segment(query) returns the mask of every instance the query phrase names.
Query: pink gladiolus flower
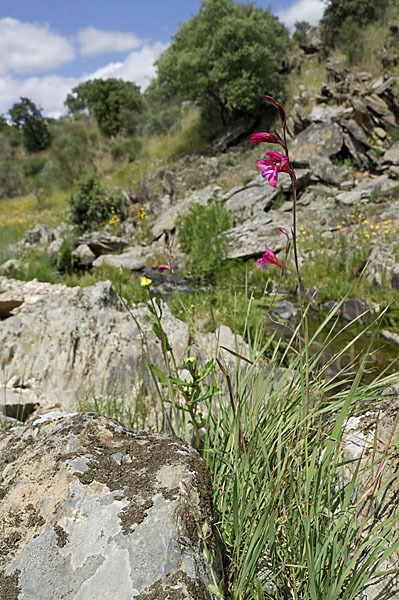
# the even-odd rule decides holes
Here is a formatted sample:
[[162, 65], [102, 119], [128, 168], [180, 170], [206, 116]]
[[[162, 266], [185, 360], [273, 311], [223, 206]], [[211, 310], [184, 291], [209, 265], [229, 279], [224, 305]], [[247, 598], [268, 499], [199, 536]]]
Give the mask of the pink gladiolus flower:
[[269, 184], [273, 187], [276, 188], [278, 177], [279, 172], [285, 172], [291, 175], [292, 174], [292, 170], [290, 166], [288, 157], [279, 153], [274, 151], [270, 151], [265, 154], [270, 158], [260, 160], [255, 165], [262, 170], [261, 176], [268, 180]]
[[264, 95], [265, 98], [278, 110], [283, 129], [285, 130], [286, 126], [286, 117], [284, 109], [281, 104], [277, 103], [273, 98], [267, 95]]
[[165, 264], [162, 264], [157, 266], [157, 269], [162, 272], [163, 271], [168, 270], [170, 267], [169, 266]]
[[274, 143], [278, 144], [283, 145], [282, 141], [278, 139], [279, 138], [275, 135], [270, 133], [253, 133], [255, 134], [251, 134], [249, 142], [259, 142]]
[[275, 255], [272, 250], [270, 250], [266, 245], [266, 251], [262, 256], [257, 262], [258, 268], [265, 264], [273, 264], [277, 266], [282, 270], [282, 266]]

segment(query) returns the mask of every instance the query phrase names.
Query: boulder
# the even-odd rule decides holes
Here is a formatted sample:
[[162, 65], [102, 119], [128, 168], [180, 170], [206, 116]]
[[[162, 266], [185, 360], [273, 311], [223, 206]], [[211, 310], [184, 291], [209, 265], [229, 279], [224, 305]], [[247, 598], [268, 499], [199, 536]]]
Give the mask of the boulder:
[[338, 153], [341, 150], [343, 142], [343, 132], [340, 126], [336, 123], [329, 121], [330, 122], [314, 123], [300, 133], [290, 144], [290, 157], [292, 161], [307, 159], [310, 160], [320, 156], [331, 156]]
[[95, 255], [87, 244], [79, 244], [73, 251], [71, 254], [72, 259], [80, 265], [85, 266], [90, 266], [95, 259]]
[[219, 185], [212, 184], [204, 187], [194, 192], [183, 200], [173, 205], [156, 219], [152, 226], [152, 234], [154, 239], [161, 237], [163, 233], [167, 233], [173, 231], [176, 227], [178, 217], [185, 213], [194, 202], [202, 205], [206, 205], [212, 197], [217, 197], [221, 189]]
[[226, 236], [229, 241], [226, 252], [226, 258], [247, 258], [259, 256], [265, 251], [265, 243], [274, 251], [284, 250], [286, 246], [286, 237], [279, 231], [278, 227], [283, 227], [289, 232], [291, 228], [291, 219], [286, 215], [281, 215], [278, 211], [271, 210], [267, 214], [263, 213], [254, 218], [234, 227], [226, 232]]
[[345, 191], [339, 194], [335, 197], [337, 204], [343, 206], [350, 206], [368, 202], [370, 195], [367, 191], [362, 191], [357, 189], [350, 191]]
[[88, 246], [95, 256], [98, 256], [106, 253], [119, 252], [129, 244], [127, 239], [112, 235], [105, 232], [91, 232], [81, 236], [77, 240], [77, 244]]
[[19, 260], [15, 259], [9, 259], [1, 265], [0, 266], [0, 275], [7, 276], [7, 277], [12, 276], [13, 273], [18, 270], [21, 264]]
[[297, 314], [297, 310], [294, 304], [288, 300], [284, 299], [278, 303], [274, 308], [273, 306], [272, 312], [284, 321], [288, 321], [294, 319]]
[[383, 329], [380, 333], [381, 337], [386, 341], [390, 343], [395, 345], [399, 345], [399, 334], [397, 334], [389, 330]]
[[380, 122], [383, 127], [388, 129], [396, 126], [396, 122], [395, 115], [391, 111], [387, 103], [379, 96], [374, 94], [364, 97], [364, 101], [368, 108], [376, 115]]
[[399, 142], [396, 142], [384, 153], [383, 158], [383, 162], [395, 165], [399, 165]]
[[126, 250], [120, 254], [104, 254], [100, 256], [93, 261], [93, 266], [98, 267], [106, 264], [122, 270], [126, 267], [132, 271], [142, 271], [151, 259], [152, 259], [154, 252], [150, 247], [144, 246], [135, 246]]
[[345, 122], [345, 128], [355, 140], [363, 145], [368, 148], [372, 148], [372, 144], [369, 141], [363, 129], [358, 124], [354, 119], [350, 119]]
[[343, 117], [345, 110], [342, 106], [330, 106], [326, 104], [320, 104], [313, 107], [310, 117], [314, 123], [327, 122], [337, 122]]
[[22, 243], [29, 246], [40, 244], [48, 244], [56, 239], [56, 230], [48, 225], [39, 224], [32, 230], [27, 231], [24, 236]]
[[320, 156], [312, 162], [313, 171], [313, 175], [317, 176], [320, 181], [334, 185], [339, 186], [347, 179], [349, 175], [348, 170], [344, 169], [333, 164], [329, 158]]
[[[1, 507], [0, 564], [0, 597], [5, 600], [21, 598], [25, 600], [131, 600], [135, 598], [161, 598], [173, 600], [212, 600], [208, 585], [221, 579], [220, 561], [213, 531], [212, 498], [211, 481], [204, 462], [193, 448], [177, 438], [145, 432], [134, 433], [117, 422], [94, 413], [49, 413], [35, 420], [29, 425], [0, 434]], [[210, 552], [210, 564], [205, 560], [199, 532], [208, 527], [207, 547]]]
[[348, 321], [352, 321], [356, 319], [361, 323], [366, 323], [370, 315], [370, 307], [362, 299], [358, 298], [348, 298], [344, 303], [342, 309], [342, 317]]
[[[392, 286], [393, 288], [397, 278], [399, 282], [399, 264], [396, 260], [392, 252], [392, 247], [379, 244], [372, 247], [369, 256], [365, 271], [366, 278], [376, 286], [380, 286], [384, 283]], [[389, 218], [382, 215], [381, 218]]]
[[[0, 276], [0, 291], [1, 289], [0, 299], [6, 302], [10, 301], [14, 303], [14, 307], [11, 313], [14, 315], [25, 310], [28, 306], [49, 295], [57, 295], [68, 296], [75, 293], [77, 288], [72, 288], [62, 284], [53, 284], [44, 282], [40, 282], [36, 279], [29, 281], [25, 281], [13, 279], [4, 276]], [[4, 316], [10, 316], [11, 312], [9, 314]]]
[[[0, 366], [7, 379], [15, 375], [39, 380], [41, 391], [52, 407], [57, 401], [65, 408], [70, 408], [89, 395], [119, 393], [122, 398], [133, 403], [142, 384], [148, 389], [152, 382], [146, 369], [142, 346], [145, 338], [151, 361], [163, 367], [163, 362], [160, 342], [153, 332], [147, 306], [143, 304], [135, 306], [128, 312], [109, 281], [102, 281], [83, 289], [72, 288], [65, 294], [47, 292], [47, 295], [26, 306], [16, 315], [0, 322]], [[173, 317], [167, 305], [163, 304], [163, 325], [178, 361], [188, 346], [189, 334], [187, 325]]]
[[255, 118], [246, 116], [239, 119], [225, 129], [212, 143], [209, 149], [210, 155], [215, 155], [226, 151], [231, 146], [237, 143], [250, 132], [251, 132], [256, 122]]
[[228, 198], [225, 204], [225, 208], [234, 214], [234, 223], [240, 223], [257, 215], [267, 211], [271, 206], [280, 191], [268, 185], [267, 182], [258, 175], [256, 179], [245, 186], [233, 188], [228, 194]]
[[23, 299], [19, 298], [12, 297], [9, 292], [8, 293], [0, 294], [0, 318], [5, 318], [11, 315], [13, 310], [23, 304]]

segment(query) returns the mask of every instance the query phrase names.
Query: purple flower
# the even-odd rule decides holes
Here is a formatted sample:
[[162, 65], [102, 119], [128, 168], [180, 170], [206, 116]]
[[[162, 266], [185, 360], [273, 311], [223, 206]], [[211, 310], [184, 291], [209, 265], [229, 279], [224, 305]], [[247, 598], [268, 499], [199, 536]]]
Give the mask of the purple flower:
[[265, 264], [273, 264], [277, 266], [282, 270], [282, 266], [278, 260], [276, 256], [271, 249], [266, 246], [266, 251], [262, 256], [257, 262], [258, 268]]
[[285, 172], [292, 175], [292, 170], [290, 166], [288, 157], [284, 155], [274, 151], [270, 151], [265, 154], [270, 158], [260, 160], [255, 165], [262, 170], [261, 176], [268, 180], [269, 184], [273, 187], [276, 188], [279, 172]]
[[157, 269], [162, 272], [169, 269], [171, 268], [167, 265], [165, 264], [161, 264], [157, 266]]

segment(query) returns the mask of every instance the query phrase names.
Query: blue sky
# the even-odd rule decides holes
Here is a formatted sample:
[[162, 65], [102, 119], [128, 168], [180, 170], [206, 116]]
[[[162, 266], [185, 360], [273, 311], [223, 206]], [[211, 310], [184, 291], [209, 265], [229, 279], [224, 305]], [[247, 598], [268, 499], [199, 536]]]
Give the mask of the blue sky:
[[[49, 116], [60, 116], [64, 111], [63, 102], [71, 89], [83, 81], [97, 77], [113, 77], [134, 81], [144, 90], [155, 73], [154, 62], [167, 47], [180, 24], [187, 21], [199, 10], [201, 0], [155, 0], [145, 2], [137, 0], [39, 0], [0, 0], [0, 114], [5, 114], [21, 96], [29, 97]], [[263, 8], [269, 7], [288, 26], [292, 27], [296, 20], [306, 20], [316, 25], [324, 7], [322, 0], [258, 0], [257, 4]]]

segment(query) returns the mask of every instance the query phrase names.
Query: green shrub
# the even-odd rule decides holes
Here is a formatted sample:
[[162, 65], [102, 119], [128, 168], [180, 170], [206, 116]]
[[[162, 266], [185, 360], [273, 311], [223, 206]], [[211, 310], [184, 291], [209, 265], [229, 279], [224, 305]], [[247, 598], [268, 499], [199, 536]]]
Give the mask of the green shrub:
[[51, 170], [47, 174], [49, 179], [60, 187], [68, 190], [78, 178], [92, 170], [92, 154], [89, 150], [89, 141], [86, 132], [83, 127], [75, 123], [65, 135], [60, 135], [55, 138], [51, 148]]
[[46, 158], [39, 156], [29, 156], [22, 164], [22, 169], [25, 176], [33, 176], [38, 174], [43, 168], [46, 162]]
[[95, 174], [89, 174], [80, 178], [78, 182], [74, 184], [71, 195], [69, 199], [70, 207], [70, 219], [80, 232], [95, 230], [102, 227], [107, 223], [115, 225], [120, 221], [123, 205], [122, 198], [120, 194], [115, 193], [109, 194], [99, 181]]
[[23, 172], [19, 165], [14, 165], [9, 159], [4, 161], [0, 162], [0, 198], [7, 197], [14, 197], [24, 193], [24, 181]]
[[346, 18], [342, 24], [339, 36], [343, 49], [348, 61], [349, 65], [353, 65], [359, 63], [364, 56], [364, 45], [361, 27], [355, 21], [352, 17]]
[[[354, 33], [354, 24], [361, 28], [370, 23], [374, 23], [381, 20], [384, 16], [388, 4], [386, 0], [326, 0], [326, 7], [321, 22], [322, 30], [322, 36], [325, 50], [329, 51], [335, 47], [339, 47], [342, 43], [341, 32], [345, 36], [350, 28]], [[352, 50], [356, 52], [356, 47], [357, 37], [351, 43]]]
[[212, 198], [206, 207], [197, 203], [193, 204], [189, 211], [183, 218], [179, 230], [179, 239], [181, 246], [187, 257], [187, 265], [193, 275], [199, 277], [211, 275], [219, 264], [222, 258], [224, 250], [227, 244], [227, 237], [222, 233], [231, 227], [231, 218], [221, 202]]
[[181, 108], [177, 107], [172, 107], [174, 108], [169, 108], [156, 114], [151, 114], [147, 117], [144, 129], [146, 135], [155, 135], [161, 133], [166, 133], [174, 126], [176, 126], [182, 114]]
[[133, 162], [137, 157], [141, 149], [142, 145], [140, 139], [132, 137], [118, 141], [111, 148], [111, 156], [113, 160], [126, 160], [129, 162]]

